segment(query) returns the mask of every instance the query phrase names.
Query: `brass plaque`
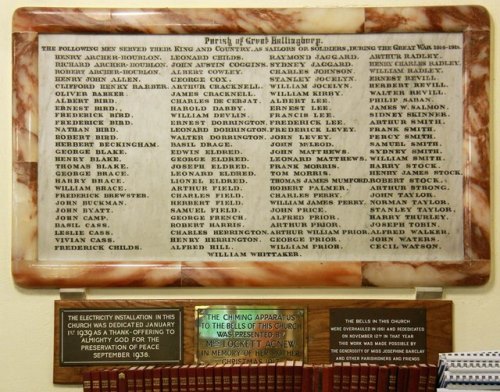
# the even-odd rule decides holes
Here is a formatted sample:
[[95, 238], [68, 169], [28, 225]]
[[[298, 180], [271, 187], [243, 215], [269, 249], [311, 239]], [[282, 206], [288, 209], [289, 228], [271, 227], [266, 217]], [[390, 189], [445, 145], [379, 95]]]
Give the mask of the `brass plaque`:
[[268, 363], [289, 360], [305, 360], [306, 352], [306, 309], [298, 307], [259, 306], [199, 306], [195, 308], [196, 322], [196, 342], [195, 359], [197, 363], [206, 364]]

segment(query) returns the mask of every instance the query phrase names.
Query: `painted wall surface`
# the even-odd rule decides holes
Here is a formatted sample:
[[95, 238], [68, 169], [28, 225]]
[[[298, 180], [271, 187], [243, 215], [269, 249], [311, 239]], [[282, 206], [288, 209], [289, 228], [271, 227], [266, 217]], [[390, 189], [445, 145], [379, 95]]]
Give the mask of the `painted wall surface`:
[[[54, 300], [59, 298], [59, 290], [28, 290], [17, 287], [12, 280], [10, 268], [11, 213], [11, 18], [15, 8], [27, 6], [68, 7], [287, 7], [311, 7], [451, 5], [467, 5], [472, 3], [486, 7], [490, 13], [492, 21], [492, 130], [491, 147], [492, 165], [493, 263], [492, 277], [487, 285], [476, 288], [453, 288], [445, 290], [444, 299], [454, 301], [454, 349], [461, 350], [500, 349], [498, 334], [500, 327], [500, 293], [498, 259], [495, 240], [500, 234], [500, 211], [495, 207], [500, 200], [497, 177], [500, 172], [500, 159], [495, 152], [500, 150], [500, 131], [495, 121], [499, 113], [499, 105], [495, 104], [499, 85], [495, 76], [500, 69], [500, 51], [495, 50], [500, 35], [495, 23], [500, 19], [500, 3], [496, 0], [456, 1], [422, 0], [417, 1], [395, 0], [288, 0], [284, 2], [277, 0], [255, 0], [251, 3], [234, 0], [193, 0], [186, 2], [179, 0], [163, 1], [147, 0], [143, 1], [121, 0], [55, 0], [39, 1], [2, 0], [0, 16], [0, 246], [0, 390], [13, 392], [24, 391], [70, 391], [81, 390], [81, 386], [56, 386], [52, 384], [53, 326], [53, 316]], [[184, 289], [169, 288], [165, 289], [88, 289], [88, 299], [145, 298], [149, 299], [202, 298], [269, 298], [388, 299], [413, 299], [415, 292], [411, 289], [245, 289]]]

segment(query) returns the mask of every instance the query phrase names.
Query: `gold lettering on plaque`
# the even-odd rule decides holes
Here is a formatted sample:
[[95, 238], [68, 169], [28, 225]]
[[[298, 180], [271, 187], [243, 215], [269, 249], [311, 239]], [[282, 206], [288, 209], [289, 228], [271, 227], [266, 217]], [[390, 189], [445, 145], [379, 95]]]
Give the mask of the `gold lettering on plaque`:
[[267, 363], [288, 360], [305, 360], [306, 350], [305, 330], [306, 326], [306, 309], [296, 307], [258, 306], [200, 306], [195, 308], [196, 322], [196, 362], [204, 364]]

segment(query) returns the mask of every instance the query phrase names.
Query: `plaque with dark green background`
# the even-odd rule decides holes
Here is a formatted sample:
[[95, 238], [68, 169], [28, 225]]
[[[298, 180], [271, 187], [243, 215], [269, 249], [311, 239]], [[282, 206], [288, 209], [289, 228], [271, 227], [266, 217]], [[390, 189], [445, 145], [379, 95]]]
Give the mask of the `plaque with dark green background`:
[[304, 307], [288, 306], [251, 306], [215, 305], [196, 307], [196, 326], [197, 330], [196, 359], [197, 363], [208, 364], [268, 363], [289, 360], [305, 360], [307, 346], [306, 341], [307, 312]]
[[158, 363], [165, 364], [177, 364], [182, 363], [182, 308], [154, 308], [149, 309], [60, 309], [60, 329], [61, 333], [60, 360], [61, 365], [119, 364], [117, 363], [138, 364]]
[[382, 364], [392, 363], [397, 364], [406, 364], [423, 363], [427, 361], [426, 338], [426, 309], [420, 308], [339, 308], [330, 310], [330, 358], [331, 362], [340, 361], [347, 361], [355, 363], [367, 362]]

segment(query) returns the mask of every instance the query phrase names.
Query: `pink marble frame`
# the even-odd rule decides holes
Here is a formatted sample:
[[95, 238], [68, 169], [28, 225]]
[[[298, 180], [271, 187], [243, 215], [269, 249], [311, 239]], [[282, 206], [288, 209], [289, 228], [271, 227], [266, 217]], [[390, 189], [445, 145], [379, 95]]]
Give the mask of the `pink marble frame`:
[[[274, 287], [297, 286], [395, 287], [480, 285], [486, 283], [490, 274], [490, 210], [489, 115], [490, 29], [489, 15], [485, 9], [477, 6], [451, 6], [447, 7], [295, 9], [123, 9], [21, 8], [13, 16], [13, 216], [12, 271], [16, 284], [29, 287], [184, 286], [233, 286]], [[464, 260], [444, 262], [372, 262], [368, 261], [336, 262], [279, 262], [193, 262], [56, 263], [38, 263], [37, 204], [38, 119], [38, 33], [142, 33], [146, 34], [227, 33], [249, 34], [300, 33], [334, 34], [351, 33], [379, 33], [383, 32], [462, 32], [464, 41], [464, 127], [463, 131], [464, 177]]]

